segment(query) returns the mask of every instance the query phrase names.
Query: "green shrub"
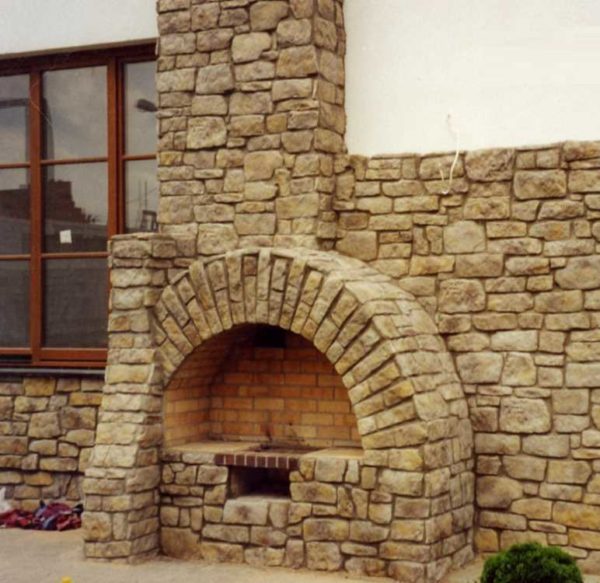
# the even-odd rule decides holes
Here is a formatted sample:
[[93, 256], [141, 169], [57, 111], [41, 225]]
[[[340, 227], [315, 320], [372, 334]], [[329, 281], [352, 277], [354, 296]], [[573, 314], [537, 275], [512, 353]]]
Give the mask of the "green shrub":
[[507, 550], [495, 555], [486, 560], [481, 578], [479, 583], [583, 583], [581, 572], [572, 557], [557, 547], [545, 547], [537, 543], [526, 543], [514, 545]]

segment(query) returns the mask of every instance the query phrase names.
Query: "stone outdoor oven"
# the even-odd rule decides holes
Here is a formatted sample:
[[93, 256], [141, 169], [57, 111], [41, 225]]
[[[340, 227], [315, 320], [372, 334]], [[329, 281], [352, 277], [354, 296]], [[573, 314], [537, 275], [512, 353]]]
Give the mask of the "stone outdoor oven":
[[437, 581], [451, 568], [471, 559], [474, 546], [485, 553], [527, 538], [566, 546], [593, 564], [600, 522], [591, 510], [598, 502], [598, 407], [599, 365], [591, 363], [594, 324], [600, 307], [597, 276], [598, 200], [584, 204], [584, 194], [597, 186], [598, 144], [569, 144], [538, 149], [482, 151], [459, 156], [451, 185], [440, 179], [440, 168], [447, 177], [453, 156], [348, 157], [345, 150], [344, 71], [345, 37], [342, 0], [159, 0], [159, 234], [117, 236], [110, 242], [111, 293], [108, 366], [93, 455], [85, 477], [85, 553], [91, 558], [136, 561], [161, 551], [172, 556], [389, 576], [402, 581]]
[[[344, 37], [341, 3], [330, 1], [222, 2], [160, 1], [159, 116], [160, 125], [161, 235], [119, 236], [111, 243], [111, 310], [109, 318], [109, 361], [93, 459], [85, 480], [87, 557], [138, 559], [162, 549], [168, 555], [394, 576], [400, 579], [432, 579], [471, 556], [474, 488], [471, 431], [466, 401], [452, 361], [432, 319], [412, 296], [398, 288], [388, 275], [332, 250], [336, 229], [333, 201], [337, 157], [344, 149]], [[363, 253], [369, 242], [356, 241]]]

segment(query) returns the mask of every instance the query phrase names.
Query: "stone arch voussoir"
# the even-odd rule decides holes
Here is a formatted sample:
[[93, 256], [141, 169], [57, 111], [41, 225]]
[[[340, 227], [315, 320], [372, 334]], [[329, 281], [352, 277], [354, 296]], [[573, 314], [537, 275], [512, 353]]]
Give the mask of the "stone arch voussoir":
[[[470, 468], [472, 453], [471, 431], [466, 401], [452, 362], [432, 320], [414, 297], [399, 288], [386, 276], [359, 261], [330, 252], [273, 248], [259, 248], [234, 251], [194, 263], [165, 288], [153, 310], [153, 332], [158, 363], [162, 366], [164, 387], [186, 357], [208, 339], [242, 324], [265, 324], [289, 330], [306, 338], [334, 365], [347, 387], [364, 449], [375, 465], [395, 467], [400, 470], [418, 470], [424, 473], [423, 493], [436, 491], [433, 482], [443, 480], [450, 489], [452, 467]], [[419, 453], [411, 463], [401, 451], [408, 449]]]

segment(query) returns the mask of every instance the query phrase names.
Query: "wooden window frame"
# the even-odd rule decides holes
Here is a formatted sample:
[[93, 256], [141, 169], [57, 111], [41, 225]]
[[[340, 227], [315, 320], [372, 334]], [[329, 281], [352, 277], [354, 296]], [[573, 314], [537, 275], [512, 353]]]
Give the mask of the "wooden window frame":
[[[11, 366], [39, 366], [48, 367], [103, 368], [106, 363], [108, 348], [48, 348], [43, 346], [43, 263], [44, 259], [93, 258], [108, 258], [108, 252], [76, 252], [60, 253], [43, 251], [44, 224], [43, 209], [43, 167], [53, 164], [103, 162], [107, 164], [108, 184], [108, 205], [107, 238], [125, 232], [125, 166], [127, 161], [156, 159], [156, 153], [127, 155], [125, 149], [125, 111], [124, 70], [126, 64], [156, 60], [155, 43], [127, 46], [112, 49], [62, 53], [34, 57], [0, 60], [0, 76], [28, 74], [30, 92], [28, 113], [29, 125], [29, 162], [0, 164], [0, 169], [24, 169], [29, 171], [30, 222], [30, 248], [27, 254], [0, 255], [0, 260], [29, 261], [29, 347], [0, 347], [0, 361]], [[49, 71], [88, 67], [104, 65], [107, 69], [107, 155], [90, 158], [48, 160], [42, 158], [42, 73]]]

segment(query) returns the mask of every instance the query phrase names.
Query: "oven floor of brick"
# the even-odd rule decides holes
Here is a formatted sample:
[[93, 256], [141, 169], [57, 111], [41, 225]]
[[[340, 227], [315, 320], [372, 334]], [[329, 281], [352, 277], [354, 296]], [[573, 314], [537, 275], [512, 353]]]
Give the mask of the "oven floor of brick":
[[[90, 561], [84, 560], [82, 553], [81, 531], [57, 533], [10, 529], [0, 531], [0, 583], [60, 583], [62, 578], [68, 576], [76, 583], [240, 583], [303, 583], [310, 580], [311, 583], [369, 583], [387, 582], [392, 580], [377, 578], [353, 578], [341, 573], [319, 573], [305, 570], [271, 569], [256, 568], [245, 565], [219, 564], [161, 559], [133, 566]], [[481, 571], [482, 561], [477, 561], [463, 569], [454, 572], [444, 579], [444, 583], [473, 583], [478, 581]], [[585, 576], [585, 583], [600, 583], [600, 576]]]

